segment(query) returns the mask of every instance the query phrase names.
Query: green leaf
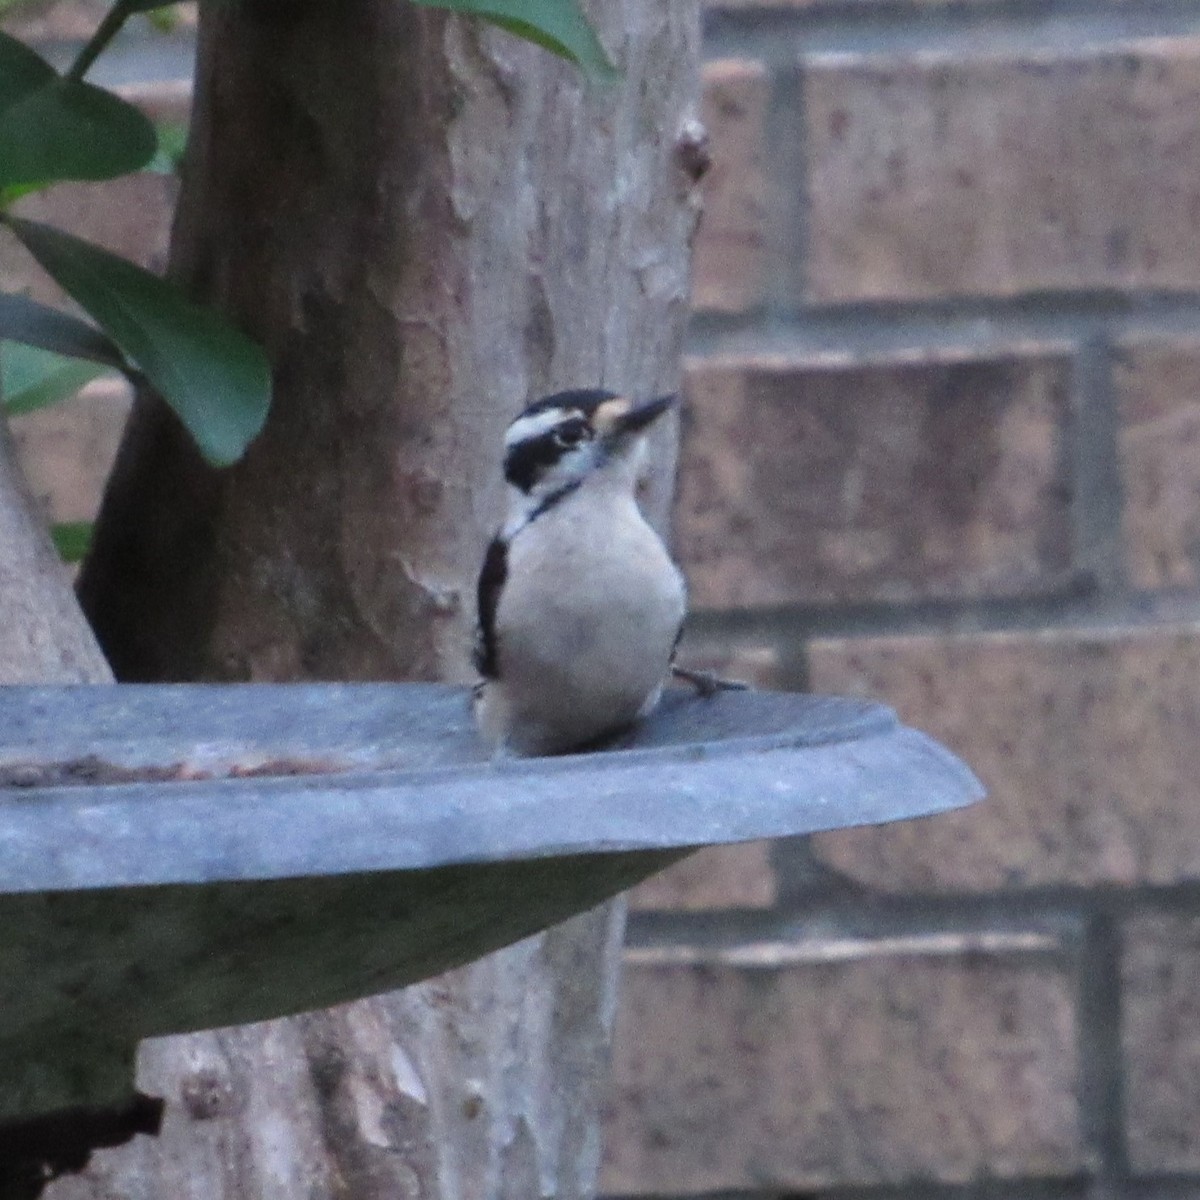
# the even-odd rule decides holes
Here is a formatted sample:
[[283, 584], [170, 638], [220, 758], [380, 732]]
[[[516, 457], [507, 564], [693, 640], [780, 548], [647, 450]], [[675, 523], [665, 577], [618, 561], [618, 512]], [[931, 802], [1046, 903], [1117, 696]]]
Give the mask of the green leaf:
[[179, 174], [187, 142], [189, 128], [186, 122], [174, 122], [157, 124], [158, 148], [154, 156], [146, 166], [146, 170], [165, 175], [174, 175]]
[[56, 78], [53, 68], [34, 52], [17, 39], [0, 33], [0, 113], [31, 92]]
[[158, 34], [169, 34], [175, 31], [180, 23], [180, 17], [175, 4], [161, 5], [144, 11], [144, 16], [149, 24]]
[[576, 0], [415, 0], [426, 6], [476, 15], [516, 35], [531, 41], [577, 64], [593, 77], [610, 80], [616, 78], [618, 73]]
[[51, 528], [52, 539], [61, 558], [67, 563], [76, 563], [82, 561], [90, 547], [94, 526], [92, 522], [55, 523]]
[[117, 369], [129, 374], [131, 370], [116, 345], [101, 332], [84, 321], [34, 301], [22, 295], [0, 293], [0, 339], [6, 339], [67, 356], [94, 361]]
[[50, 67], [15, 40], [0, 33], [0, 155], [0, 200], [11, 201], [17, 194], [61, 180], [96, 180], [112, 178], [142, 168], [154, 154], [156, 137], [152, 124], [139, 110], [113, 94], [77, 80], [60, 77]]
[[3, 219], [54, 280], [91, 316], [178, 415], [208, 462], [220, 467], [236, 461], [263, 426], [270, 398], [271, 372], [264, 352], [216, 312], [188, 300], [174, 285], [87, 242], [42, 224], [8, 216]]
[[174, 7], [185, 0], [123, 0], [122, 8], [129, 13], [136, 13], [147, 12], [163, 8]]
[[68, 399], [88, 383], [108, 371], [97, 363], [65, 357], [35, 348], [14, 343], [0, 343], [0, 402], [10, 416], [30, 412]]

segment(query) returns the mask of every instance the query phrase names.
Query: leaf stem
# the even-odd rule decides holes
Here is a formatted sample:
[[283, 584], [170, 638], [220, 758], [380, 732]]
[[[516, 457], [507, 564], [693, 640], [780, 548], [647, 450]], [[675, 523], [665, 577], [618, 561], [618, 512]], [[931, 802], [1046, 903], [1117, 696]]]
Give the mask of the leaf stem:
[[130, 15], [137, 11], [136, 5], [130, 0], [117, 0], [113, 7], [109, 9], [89, 40], [82, 48], [66, 74], [66, 78], [76, 81], [81, 81], [99, 55], [120, 30]]

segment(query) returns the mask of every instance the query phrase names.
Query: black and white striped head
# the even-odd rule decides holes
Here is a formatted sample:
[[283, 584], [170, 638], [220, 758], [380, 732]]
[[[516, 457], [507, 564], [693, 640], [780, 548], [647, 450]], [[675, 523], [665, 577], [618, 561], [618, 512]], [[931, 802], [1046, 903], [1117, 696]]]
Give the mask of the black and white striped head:
[[542, 497], [580, 484], [589, 475], [615, 463], [627, 461], [640, 447], [643, 435], [654, 422], [674, 404], [676, 396], [670, 395], [640, 402], [599, 388], [562, 391], [532, 403], [510, 424], [505, 439], [504, 475], [510, 485], [529, 497]]

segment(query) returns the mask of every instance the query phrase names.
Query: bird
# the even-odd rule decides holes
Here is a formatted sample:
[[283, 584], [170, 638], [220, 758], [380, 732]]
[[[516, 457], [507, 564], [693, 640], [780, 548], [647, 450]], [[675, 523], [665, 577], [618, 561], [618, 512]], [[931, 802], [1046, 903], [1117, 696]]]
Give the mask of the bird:
[[509, 425], [504, 440], [503, 468], [509, 494], [507, 518], [486, 549], [477, 587], [478, 622], [474, 661], [482, 681], [474, 689], [474, 713], [480, 732], [498, 757], [559, 754], [587, 747], [634, 724], [655, 707], [671, 674], [686, 611], [686, 582], [660, 537], [644, 518], [635, 497], [650, 428], [677, 404], [675, 394], [640, 401], [599, 388], [560, 391], [529, 404]]

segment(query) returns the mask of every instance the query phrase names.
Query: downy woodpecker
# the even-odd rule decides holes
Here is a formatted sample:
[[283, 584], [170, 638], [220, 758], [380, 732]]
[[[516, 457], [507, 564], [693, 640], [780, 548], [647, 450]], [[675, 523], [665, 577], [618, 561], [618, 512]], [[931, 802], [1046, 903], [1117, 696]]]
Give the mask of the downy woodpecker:
[[643, 517], [634, 497], [648, 428], [675, 403], [674, 395], [637, 402], [601, 389], [560, 392], [529, 405], [509, 426], [504, 444], [504, 473], [511, 490], [508, 517], [487, 550], [478, 585], [478, 634], [474, 662], [483, 679], [474, 692], [475, 715], [481, 731], [499, 754], [537, 755], [572, 751], [627, 726], [655, 707], [670, 671], [685, 612], [685, 584], [661, 540]]

